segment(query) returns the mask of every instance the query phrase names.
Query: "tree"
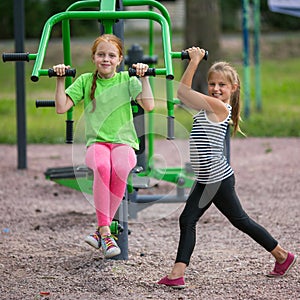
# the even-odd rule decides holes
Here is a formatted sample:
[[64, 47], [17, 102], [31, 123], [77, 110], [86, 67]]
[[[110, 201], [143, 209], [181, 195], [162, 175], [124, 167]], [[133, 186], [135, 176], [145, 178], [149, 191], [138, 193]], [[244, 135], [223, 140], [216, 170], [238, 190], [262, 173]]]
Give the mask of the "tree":
[[[185, 42], [186, 48], [193, 46], [199, 46], [209, 51], [209, 62], [213, 62], [219, 59], [221, 54], [220, 51], [220, 37], [221, 25], [219, 7], [219, 0], [186, 0], [186, 14], [185, 37]], [[211, 64], [204, 62], [200, 64], [196, 73], [195, 74], [193, 82], [193, 89], [206, 93], [207, 91], [207, 86], [206, 75], [210, 65]]]

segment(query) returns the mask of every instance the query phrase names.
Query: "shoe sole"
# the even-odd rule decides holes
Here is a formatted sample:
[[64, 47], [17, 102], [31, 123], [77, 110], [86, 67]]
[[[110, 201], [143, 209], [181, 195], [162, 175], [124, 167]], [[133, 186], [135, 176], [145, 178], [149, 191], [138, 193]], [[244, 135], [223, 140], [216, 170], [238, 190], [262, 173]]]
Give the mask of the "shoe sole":
[[115, 249], [115, 250], [109, 253], [104, 254], [104, 257], [107, 259], [111, 258], [120, 254], [121, 254], [121, 250], [118, 248]]
[[267, 277], [274, 278], [281, 278], [287, 275], [289, 271], [295, 264], [297, 260], [297, 255], [294, 255], [294, 258], [292, 262], [288, 268], [287, 268], [286, 272], [282, 275], [277, 275], [267, 274]]
[[88, 244], [96, 249], [100, 249], [100, 248], [98, 243], [96, 244], [94, 239], [89, 237], [86, 237], [84, 241]]
[[170, 285], [162, 283], [158, 283], [167, 287], [169, 287], [175, 289], [183, 289], [187, 286], [185, 285]]
[[183, 289], [187, 286], [185, 285], [180, 285], [176, 286], [168, 286], [174, 289]]

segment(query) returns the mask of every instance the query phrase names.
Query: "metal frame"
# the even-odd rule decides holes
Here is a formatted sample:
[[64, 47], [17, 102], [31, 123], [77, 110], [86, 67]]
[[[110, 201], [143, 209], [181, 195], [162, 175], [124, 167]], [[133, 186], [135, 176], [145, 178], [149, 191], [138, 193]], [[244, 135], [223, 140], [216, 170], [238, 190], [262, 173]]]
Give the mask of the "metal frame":
[[[163, 55], [164, 55], [164, 67], [155, 69], [157, 75], [162, 75], [166, 77], [167, 123], [168, 134], [167, 139], [171, 140], [174, 139], [174, 105], [179, 104], [179, 100], [174, 98], [173, 89], [174, 91], [173, 81], [174, 77], [173, 70], [172, 59], [177, 58], [182, 58], [182, 53], [172, 51], [171, 46], [171, 23], [169, 14], [165, 7], [159, 2], [152, 0], [123, 0], [122, 4], [125, 6], [149, 6], [149, 11], [120, 11], [116, 10], [117, 4], [117, 0], [89, 0], [85, 1], [78, 1], [69, 6], [66, 11], [54, 15], [47, 20], [43, 29], [37, 53], [32, 54], [28, 53], [16, 53], [13, 55], [6, 55], [6, 60], [26, 61], [35, 60], [31, 76], [31, 79], [35, 82], [39, 81], [40, 76], [49, 76], [48, 69], [42, 69], [51, 33], [53, 26], [60, 22], [62, 23], [62, 38], [64, 57], [64, 63], [67, 65], [72, 65], [71, 51], [70, 20], [89, 19], [95, 19], [101, 21], [105, 33], [113, 33], [116, 20], [121, 19], [149, 19], [149, 53], [153, 56], [154, 48], [154, 43], [153, 22], [157, 22], [161, 27]], [[181, 202], [186, 200], [185, 188], [190, 188], [193, 183], [193, 174], [184, 168], [155, 168], [152, 158], [154, 153], [154, 134], [152, 129], [150, 132], [147, 136], [148, 154], [145, 164], [144, 170], [140, 173], [129, 176], [126, 194], [118, 212], [118, 217], [124, 230], [119, 237], [119, 245], [123, 253], [116, 259], [128, 259], [128, 199], [133, 203], [138, 203], [142, 205], [138, 210], [142, 209], [152, 204], [159, 203]], [[73, 167], [48, 169], [45, 174], [46, 178], [57, 183], [82, 192], [92, 194], [93, 176], [86, 167], [77, 166]], [[176, 184], [177, 191], [177, 195], [163, 195], [141, 196], [137, 193], [139, 189], [148, 187], [147, 181], [150, 177]], [[67, 129], [71, 129], [71, 137], [67, 132], [67, 142], [72, 144], [73, 107], [67, 113]], [[148, 120], [149, 124], [149, 128], [153, 128], [153, 116], [150, 111]], [[94, 8], [99, 7], [99, 11], [75, 11], [79, 9]], [[72, 82], [72, 77], [66, 77], [65, 84], [67, 88]], [[156, 8], [159, 12], [154, 12], [152, 8]], [[136, 215], [137, 210], [132, 214]]]

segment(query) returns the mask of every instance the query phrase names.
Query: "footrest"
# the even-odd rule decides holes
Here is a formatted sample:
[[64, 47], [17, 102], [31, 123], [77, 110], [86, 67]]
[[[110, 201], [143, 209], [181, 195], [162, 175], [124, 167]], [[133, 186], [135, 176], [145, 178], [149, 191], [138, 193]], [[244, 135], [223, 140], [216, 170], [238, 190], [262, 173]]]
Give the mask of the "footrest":
[[132, 184], [133, 188], [140, 189], [145, 189], [149, 188], [150, 184], [150, 178], [146, 176], [139, 176], [135, 174], [132, 174]]
[[[45, 174], [46, 178], [51, 179], [49, 180], [64, 179], [88, 178], [93, 178], [93, 171], [86, 166], [84, 165], [79, 165], [77, 166], [62, 167], [56, 168], [48, 168], [44, 174]], [[149, 188], [150, 182], [150, 178], [146, 176], [138, 176], [137, 173], [132, 173], [132, 184], [133, 188], [140, 189], [145, 189]]]
[[93, 174], [92, 170], [90, 170], [87, 166], [83, 165], [79, 165], [81, 166], [74, 166], [55, 168], [48, 168], [44, 174], [49, 179], [57, 179], [70, 178], [83, 177], [92, 176]]

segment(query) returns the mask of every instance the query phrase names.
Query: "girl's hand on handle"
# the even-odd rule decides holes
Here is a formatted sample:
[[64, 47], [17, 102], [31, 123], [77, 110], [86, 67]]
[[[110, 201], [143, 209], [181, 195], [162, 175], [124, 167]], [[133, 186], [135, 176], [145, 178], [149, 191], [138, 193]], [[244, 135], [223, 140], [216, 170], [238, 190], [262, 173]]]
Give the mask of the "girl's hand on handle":
[[56, 72], [57, 76], [60, 77], [65, 75], [65, 70], [70, 69], [70, 66], [67, 66], [63, 64], [59, 64], [54, 66], [53, 67], [54, 72]]
[[147, 64], [141, 63], [137, 63], [132, 65], [132, 67], [136, 69], [136, 75], [140, 77], [141, 82], [142, 86], [142, 92], [136, 97], [136, 101], [140, 104], [145, 111], [150, 111], [154, 109], [154, 99], [151, 86], [149, 80], [149, 78], [145, 75], [149, 67]]
[[142, 63], [136, 63], [138, 64], [133, 64], [132, 67], [136, 69], [136, 75], [142, 77], [144, 77], [146, 72], [149, 68], [150, 67], [146, 64]]
[[205, 50], [199, 47], [192, 47], [185, 50], [189, 53], [190, 61], [194, 61], [198, 64], [203, 59], [205, 55]]
[[53, 65], [53, 70], [57, 75], [56, 85], [55, 96], [55, 105], [56, 111], [58, 114], [62, 114], [68, 111], [74, 104], [70, 97], [65, 93], [65, 76], [65, 71], [70, 68], [70, 66], [66, 66], [63, 64]]

